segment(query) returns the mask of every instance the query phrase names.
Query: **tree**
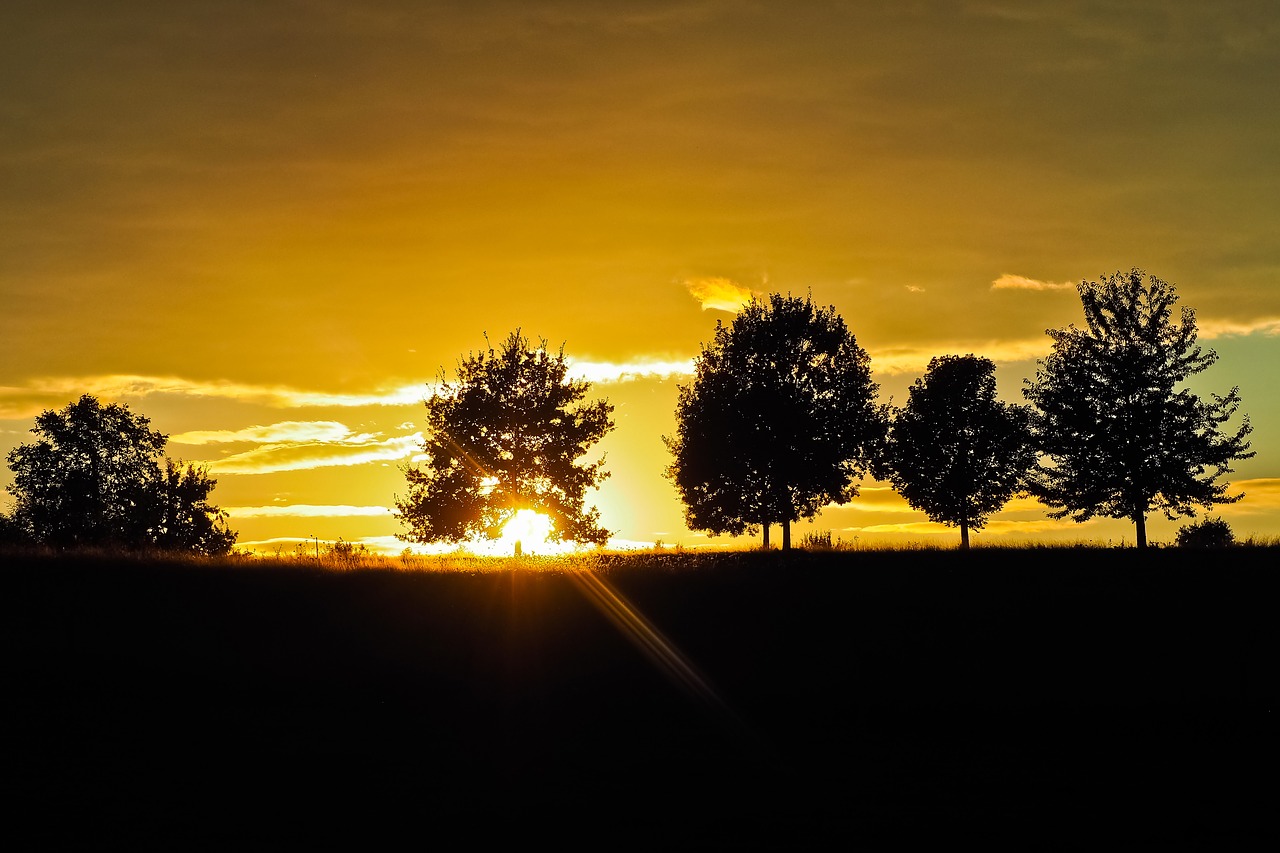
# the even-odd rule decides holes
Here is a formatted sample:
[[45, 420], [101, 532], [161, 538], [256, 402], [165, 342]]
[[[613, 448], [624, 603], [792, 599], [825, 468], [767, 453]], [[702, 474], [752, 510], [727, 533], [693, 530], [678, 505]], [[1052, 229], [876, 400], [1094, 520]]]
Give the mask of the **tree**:
[[207, 501], [216, 482], [202, 469], [161, 459], [168, 436], [150, 428], [149, 418], [134, 414], [123, 404], [102, 405], [95, 396], [85, 395], [59, 411], [47, 410], [38, 415], [32, 432], [41, 438], [10, 450], [7, 459], [15, 479], [7, 488], [17, 501], [11, 519], [28, 541], [57, 548], [116, 547], [131, 550], [156, 548], [214, 555], [230, 552], [237, 534], [227, 528], [225, 514]]
[[925, 375], [912, 385], [906, 406], [893, 414], [885, 450], [876, 465], [877, 475], [891, 483], [913, 508], [925, 512], [932, 521], [960, 527], [962, 548], [969, 548], [969, 529], [982, 529], [990, 515], [1005, 505], [1024, 485], [1024, 477], [1036, 463], [1036, 453], [1031, 442], [1029, 408], [1000, 401], [996, 398], [995, 364], [988, 359], [971, 355], [934, 357], [930, 362]]
[[505, 524], [521, 508], [545, 514], [551, 520], [551, 538], [603, 545], [611, 533], [600, 526], [597, 508], [584, 509], [586, 488], [596, 488], [607, 476], [603, 457], [589, 465], [575, 462], [613, 428], [613, 406], [606, 400], [582, 402], [590, 387], [589, 382], [568, 380], [563, 345], [556, 356], [549, 354], [545, 340], [534, 350], [519, 330], [510, 334], [498, 351], [491, 348], [459, 361], [457, 383], [442, 382], [426, 403], [428, 434], [423, 444], [426, 468], [405, 467], [409, 490], [407, 497], [396, 500], [400, 520], [410, 528], [400, 539], [417, 542], [460, 542], [478, 535], [498, 539]]
[[1023, 395], [1037, 407], [1034, 426], [1039, 448], [1045, 459], [1034, 474], [1033, 493], [1053, 509], [1049, 517], [1085, 521], [1097, 515], [1133, 521], [1138, 547], [1146, 547], [1146, 515], [1160, 509], [1168, 519], [1195, 514], [1195, 507], [1237, 502], [1244, 495], [1226, 496], [1228, 484], [1215, 481], [1231, 471], [1230, 462], [1254, 456], [1246, 437], [1252, 430], [1247, 414], [1234, 434], [1221, 429], [1240, 408], [1238, 387], [1207, 402], [1179, 384], [1212, 365], [1218, 356], [1196, 345], [1197, 331], [1194, 312], [1183, 306], [1178, 324], [1171, 317], [1178, 298], [1172, 285], [1137, 268], [1078, 285], [1087, 327], [1046, 330], [1054, 342], [1051, 354], [1038, 362], [1036, 378], [1028, 380]]
[[165, 458], [155, 488], [148, 493], [152, 496], [152, 525], [149, 532], [149, 541], [160, 550], [189, 552], [208, 555], [228, 554], [236, 542], [236, 533], [228, 528], [226, 514], [208, 501], [210, 493], [216, 485], [216, 480], [209, 478], [207, 468]]
[[763, 546], [769, 547], [769, 525], [781, 523], [784, 551], [790, 548], [790, 523], [813, 516], [827, 503], [846, 503], [858, 494], [857, 482], [866, 472], [884, 435], [886, 410], [874, 402], [879, 387], [870, 379], [869, 358], [833, 307], [817, 308], [810, 299], [772, 294], [767, 303], [755, 298], [726, 326], [718, 321], [713, 340], [701, 348], [691, 385], [679, 387], [675, 433], [662, 438], [673, 458], [665, 473], [675, 484], [685, 507], [686, 522], [691, 529], [738, 535], [763, 529]]

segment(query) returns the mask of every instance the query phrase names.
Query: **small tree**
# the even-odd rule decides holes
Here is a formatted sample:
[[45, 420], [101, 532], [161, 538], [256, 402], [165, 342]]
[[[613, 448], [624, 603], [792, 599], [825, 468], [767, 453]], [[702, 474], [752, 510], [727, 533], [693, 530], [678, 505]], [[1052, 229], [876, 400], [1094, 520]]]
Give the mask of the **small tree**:
[[237, 535], [227, 527], [225, 514], [207, 501], [215, 482], [201, 469], [162, 459], [167, 436], [150, 428], [149, 418], [131, 413], [125, 404], [103, 405], [89, 394], [59, 411], [46, 410], [37, 416], [33, 432], [41, 439], [12, 449], [7, 458], [15, 479], [7, 489], [17, 499], [12, 519], [29, 542], [59, 548], [116, 546], [132, 550], [154, 548], [215, 555], [229, 553]]
[[702, 347], [692, 384], [679, 389], [675, 433], [662, 438], [674, 459], [665, 472], [679, 490], [689, 528], [736, 535], [763, 529], [763, 546], [769, 547], [769, 525], [781, 523], [784, 550], [790, 549], [790, 526], [796, 519], [813, 517], [826, 503], [846, 503], [858, 494], [857, 481], [866, 473], [884, 434], [885, 411], [874, 402], [878, 387], [870, 378], [869, 358], [833, 308], [817, 308], [810, 299], [772, 294], [767, 303], [754, 298], [727, 327], [718, 321], [713, 340]]
[[982, 529], [990, 515], [1005, 505], [1024, 485], [1024, 477], [1037, 461], [1029, 429], [1030, 409], [997, 400], [993, 361], [971, 355], [932, 358], [925, 375], [913, 384], [906, 407], [894, 413], [885, 450], [876, 467], [879, 477], [889, 480], [913, 508], [925, 512], [931, 520], [960, 528], [962, 548], [969, 548], [969, 529]]
[[503, 526], [522, 508], [545, 514], [551, 520], [551, 537], [564, 541], [603, 544], [611, 534], [600, 525], [597, 508], [584, 509], [586, 489], [597, 487], [607, 476], [603, 457], [587, 465], [575, 461], [614, 427], [609, 401], [581, 402], [591, 388], [588, 382], [568, 380], [563, 346], [557, 355], [549, 354], [545, 340], [534, 350], [519, 330], [510, 334], [498, 351], [491, 348], [463, 359], [459, 365], [457, 383], [447, 383], [441, 375], [441, 386], [426, 403], [428, 434], [424, 442], [425, 468], [405, 467], [409, 495], [396, 501], [400, 519], [410, 530], [399, 538], [414, 542], [460, 542], [475, 536], [500, 538]]
[[1027, 382], [1023, 395], [1037, 407], [1035, 430], [1040, 451], [1048, 458], [1037, 470], [1033, 492], [1052, 509], [1049, 517], [1084, 521], [1096, 515], [1130, 519], [1135, 525], [1138, 548], [1147, 547], [1146, 518], [1152, 510], [1162, 510], [1167, 518], [1194, 514], [1194, 507], [1233, 503], [1244, 495], [1226, 496], [1227, 485], [1216, 480], [1231, 471], [1231, 461], [1252, 457], [1246, 437], [1252, 431], [1247, 414], [1234, 434], [1221, 429], [1240, 407], [1238, 387], [1208, 403], [1179, 384], [1215, 363], [1217, 355], [1196, 345], [1197, 332], [1194, 311], [1182, 307], [1180, 324], [1170, 318], [1177, 299], [1173, 285], [1135, 269], [1078, 285], [1087, 327], [1047, 330], [1054, 343], [1051, 355], [1039, 361], [1035, 379]]

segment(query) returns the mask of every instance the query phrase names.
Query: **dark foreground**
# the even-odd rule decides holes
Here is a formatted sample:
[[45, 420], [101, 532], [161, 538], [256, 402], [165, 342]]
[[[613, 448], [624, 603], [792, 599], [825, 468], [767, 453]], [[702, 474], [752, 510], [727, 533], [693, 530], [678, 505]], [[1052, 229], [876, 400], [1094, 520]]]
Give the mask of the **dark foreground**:
[[1083, 550], [726, 555], [711, 559], [631, 557], [601, 563], [597, 584], [560, 572], [517, 570], [477, 574], [138, 564], [92, 560], [5, 561], [5, 749], [10, 849], [276, 849], [314, 844], [351, 849], [537, 847], [610, 850], [640, 848], [914, 850], [977, 844], [984, 849], [1266, 849], [1275, 841], [1276, 548], [1218, 552]]

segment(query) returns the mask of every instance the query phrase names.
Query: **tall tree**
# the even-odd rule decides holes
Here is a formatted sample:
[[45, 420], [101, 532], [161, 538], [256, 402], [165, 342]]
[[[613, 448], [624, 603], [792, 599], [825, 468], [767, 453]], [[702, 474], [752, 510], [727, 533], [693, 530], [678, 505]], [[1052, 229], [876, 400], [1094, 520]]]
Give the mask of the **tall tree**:
[[497, 350], [491, 347], [460, 360], [456, 382], [449, 383], [441, 374], [440, 386], [426, 403], [428, 432], [424, 442], [425, 468], [406, 467], [409, 495], [396, 501], [400, 519], [410, 530], [400, 538], [417, 542], [460, 542], [476, 536], [499, 538], [504, 525], [522, 508], [545, 514], [551, 520], [551, 537], [564, 541], [603, 544], [611, 533], [600, 525], [598, 508], [584, 508], [586, 489], [597, 487], [608, 476], [603, 457], [586, 465], [575, 461], [614, 427], [611, 404], [606, 400], [584, 402], [591, 384], [568, 379], [563, 345], [557, 354], [548, 353], [546, 340], [531, 350], [529, 340], [516, 329]]
[[1155, 509], [1169, 518], [1195, 514], [1195, 507], [1234, 503], [1244, 495], [1226, 496], [1228, 484], [1217, 480], [1231, 471], [1231, 462], [1253, 456], [1246, 438], [1252, 429], [1247, 414], [1234, 434], [1222, 430], [1241, 405], [1237, 387], [1208, 403], [1180, 384], [1217, 361], [1216, 352], [1198, 347], [1195, 312], [1182, 306], [1178, 323], [1171, 316], [1178, 298], [1172, 285], [1137, 268], [1078, 285], [1087, 327], [1046, 330], [1053, 342], [1052, 354], [1038, 362], [1036, 378], [1028, 380], [1023, 395], [1037, 407], [1035, 430], [1039, 447], [1048, 460], [1037, 470], [1033, 492], [1051, 508], [1050, 517], [1084, 521], [1097, 515], [1133, 521], [1138, 548], [1147, 545], [1146, 518]]
[[913, 508], [925, 512], [931, 520], [960, 528], [962, 548], [969, 548], [969, 529], [982, 529], [991, 514], [1003, 507], [1024, 485], [1024, 479], [1038, 458], [1030, 438], [1030, 408], [997, 400], [994, 362], [971, 354], [942, 356], [931, 359], [925, 375], [912, 385], [906, 406], [893, 414], [885, 451], [875, 466], [879, 477], [888, 480]]
[[679, 389], [675, 433], [662, 438], [674, 460], [665, 471], [679, 492], [690, 529], [735, 535], [763, 530], [763, 545], [768, 548], [770, 524], [782, 524], [783, 550], [790, 549], [790, 525], [799, 518], [811, 518], [827, 503], [846, 503], [858, 494], [857, 481], [866, 473], [884, 435], [886, 411], [875, 402], [878, 387], [870, 377], [869, 358], [833, 307], [819, 308], [810, 299], [772, 294], [766, 302], [755, 298], [726, 326], [718, 321], [713, 340], [701, 348], [692, 383]]
[[60, 548], [103, 546], [137, 549], [157, 548], [208, 554], [229, 553], [237, 535], [226, 527], [226, 515], [207, 500], [216, 481], [208, 478], [206, 470], [173, 462], [162, 457], [168, 436], [151, 428], [149, 418], [133, 413], [123, 404], [102, 405], [97, 398], [86, 394], [60, 411], [47, 410], [38, 415], [33, 430], [40, 440], [13, 448], [6, 457], [15, 479], [7, 488], [17, 501], [11, 518], [30, 542]]

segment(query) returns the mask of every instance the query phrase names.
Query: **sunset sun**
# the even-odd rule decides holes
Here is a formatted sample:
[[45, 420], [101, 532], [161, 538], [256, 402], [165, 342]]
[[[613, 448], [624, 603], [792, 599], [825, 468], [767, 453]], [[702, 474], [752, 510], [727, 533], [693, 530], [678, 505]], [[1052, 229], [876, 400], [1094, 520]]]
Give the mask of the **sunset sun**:
[[549, 517], [532, 509], [519, 509], [503, 527], [502, 535], [498, 541], [501, 552], [507, 554], [520, 553], [528, 555], [541, 555], [559, 551], [559, 543], [549, 542], [552, 526]]

